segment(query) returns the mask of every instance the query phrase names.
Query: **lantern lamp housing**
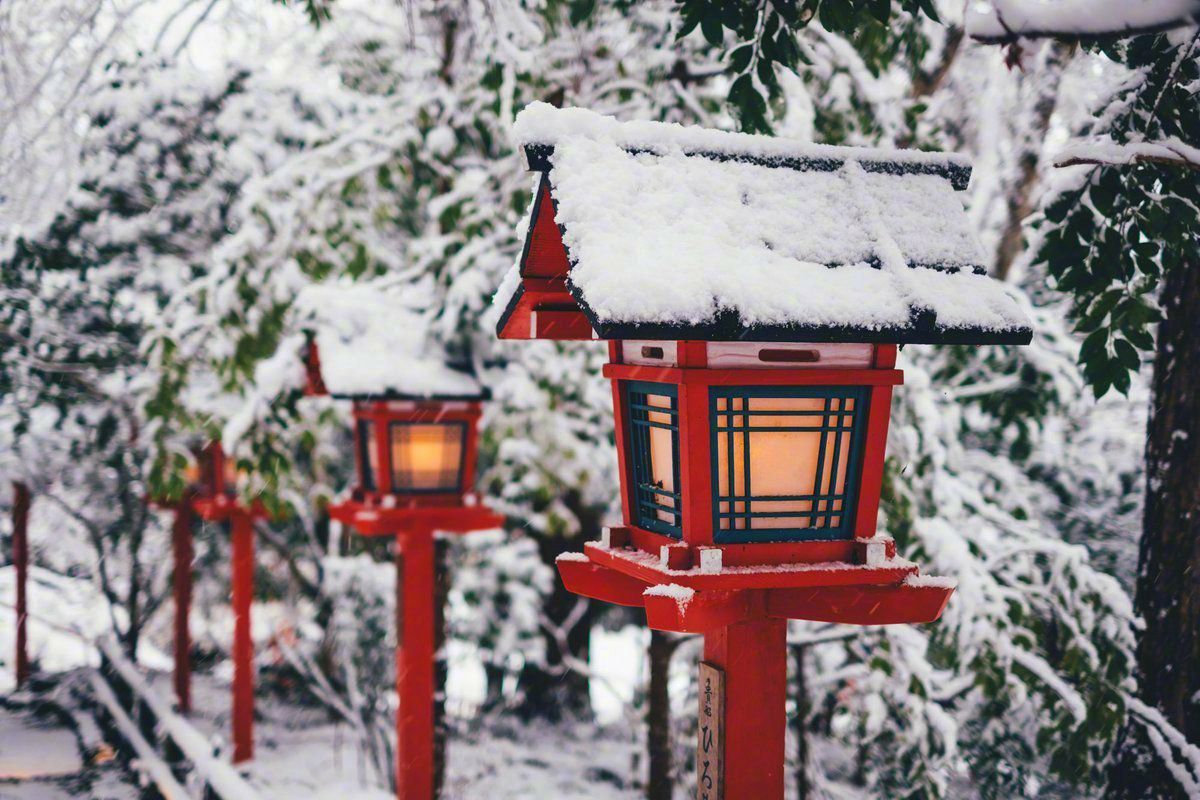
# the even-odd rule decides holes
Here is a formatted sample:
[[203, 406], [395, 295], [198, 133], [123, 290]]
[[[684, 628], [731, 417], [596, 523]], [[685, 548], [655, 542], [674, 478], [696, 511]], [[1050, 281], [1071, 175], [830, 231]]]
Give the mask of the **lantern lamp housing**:
[[924, 343], [1027, 343], [1033, 335], [1027, 317], [1002, 285], [989, 278], [957, 192], [967, 187], [971, 165], [952, 155], [823, 146], [655, 123], [623, 123], [585, 111], [534, 104], [521, 113], [515, 125], [531, 170], [539, 172], [523, 253], [497, 292], [499, 337], [565, 340], [607, 339], [622, 500], [622, 523], [558, 563], [567, 588], [584, 596], [645, 608], [651, 628], [693, 632], [745, 617], [749, 604], [774, 603], [767, 616], [866, 624], [931, 621], [941, 614], [954, 582], [921, 576], [917, 565], [896, 557], [894, 541], [876, 533], [893, 388], [904, 380], [896, 364], [898, 345]]
[[403, 311], [403, 298], [389, 297], [387, 292], [361, 286], [316, 288], [297, 302], [308, 311], [311, 323], [304, 352], [307, 394], [352, 400], [354, 458], [357, 481], [346, 497], [330, 507], [330, 514], [365, 535], [389, 535], [418, 526], [458, 533], [499, 526], [503, 519], [482, 506], [474, 490], [479, 418], [486, 391], [471, 372], [431, 347], [420, 316]]

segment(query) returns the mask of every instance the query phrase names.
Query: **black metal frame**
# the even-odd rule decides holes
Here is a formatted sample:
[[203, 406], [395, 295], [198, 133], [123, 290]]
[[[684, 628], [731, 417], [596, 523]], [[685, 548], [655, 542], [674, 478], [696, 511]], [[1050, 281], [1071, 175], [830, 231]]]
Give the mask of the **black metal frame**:
[[[710, 389], [709, 409], [712, 461], [712, 501], [714, 540], [719, 543], [852, 539], [869, 411], [869, 388], [857, 386], [731, 386]], [[754, 496], [750, 482], [750, 434], [756, 430], [750, 423], [753, 416], [821, 417], [821, 426], [800, 428], [778, 427], [764, 429], [773, 432], [811, 431], [821, 435], [817, 460], [818, 472], [813, 495]], [[725, 436], [729, 454], [734, 452], [733, 436], [739, 433], [744, 435], [743, 457], [744, 495], [734, 495], [734, 465], [728, 469], [728, 487], [720, 486], [719, 467], [720, 436]], [[824, 400], [822, 411], [749, 411], [749, 401], [754, 398], [815, 398]], [[837, 476], [841, 456], [841, 433], [851, 433], [847, 458], [845, 487], [842, 493], [822, 492], [821, 482], [828, 445], [833, 447], [830, 475]], [[764, 517], [807, 519], [810, 524], [804, 527], [751, 529], [751, 519]], [[753, 511], [754, 502], [806, 502], [813, 504], [811, 511]], [[831, 408], [834, 401], [844, 402], [853, 399], [855, 404], [852, 411]], [[740, 517], [746, 528], [735, 529], [732, 522]], [[845, 416], [852, 416], [850, 426], [843, 426], [840, 419]], [[841, 518], [838, 527], [828, 525], [835, 515]], [[717, 409], [720, 399], [726, 400], [726, 409]], [[729, 520], [730, 528], [721, 529], [722, 519]], [[741, 425], [733, 426], [733, 417], [741, 417]], [[838, 418], [834, 425], [827, 424], [829, 416]], [[727, 417], [728, 425], [718, 425], [721, 417]], [[818, 519], [824, 519], [824, 527], [815, 527]], [[734, 410], [734, 402], [741, 400], [742, 407]], [[721, 511], [721, 503], [728, 503], [728, 511]], [[842, 509], [833, 510], [839, 500]]]
[[460, 455], [454, 487], [441, 487], [433, 489], [398, 488], [396, 484], [397, 468], [393, 459], [389, 457], [388, 464], [390, 472], [389, 481], [392, 494], [401, 495], [461, 494], [466, 462], [468, 445], [467, 437], [469, 433], [467, 423], [462, 421], [440, 422], [411, 420], [413, 421], [392, 421], [388, 423], [387, 440], [390, 455], [394, 446], [393, 441], [393, 432], [400, 427], [426, 426], [433, 425], [460, 428]]
[[[626, 381], [623, 394], [625, 409], [628, 465], [631, 499], [633, 507], [630, 511], [633, 523], [639, 527], [676, 538], [682, 538], [683, 521], [680, 467], [680, 416], [677, 385], [637, 381]], [[671, 430], [674, 491], [667, 491], [651, 482], [650, 444], [649, 429], [656, 427]], [[650, 407], [646, 396], [652, 394], [671, 398], [670, 408]], [[673, 420], [672, 424], [655, 423], [648, 418], [651, 413], [666, 414]], [[660, 504], [655, 497], [660, 495], [671, 496], [675, 504], [674, 508]], [[657, 517], [660, 510], [674, 516], [674, 525]]]

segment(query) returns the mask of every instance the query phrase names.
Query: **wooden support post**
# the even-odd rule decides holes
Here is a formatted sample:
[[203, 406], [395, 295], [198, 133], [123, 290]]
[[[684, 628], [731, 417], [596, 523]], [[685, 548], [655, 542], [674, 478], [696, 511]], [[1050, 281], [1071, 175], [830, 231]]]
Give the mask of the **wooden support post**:
[[30, 671], [27, 638], [27, 585], [29, 556], [28, 535], [28, 514], [31, 502], [28, 487], [23, 483], [14, 481], [13, 526], [13, 558], [16, 576], [16, 645], [15, 661], [17, 686], [21, 687], [27, 681]]
[[189, 622], [192, 593], [193, 530], [194, 518], [191, 494], [187, 493], [175, 508], [172, 533], [174, 617], [174, 666], [173, 679], [179, 710], [185, 714], [191, 711], [191, 671], [190, 652], [191, 646]]
[[786, 620], [758, 616], [708, 632], [705, 636], [704, 661], [724, 672], [725, 689], [723, 730], [724, 750], [722, 761], [723, 792], [709, 797], [730, 799], [781, 800], [784, 796], [785, 731], [786, 725]]
[[254, 657], [251, 633], [251, 606], [253, 594], [254, 560], [253, 521], [249, 512], [238, 508], [231, 516], [231, 539], [232, 603], [234, 615], [234, 632], [232, 650], [234, 666], [232, 709], [233, 721], [233, 764], [243, 762], [253, 758], [254, 673]]
[[397, 797], [401, 800], [434, 800], [433, 761], [434, 757], [435, 621], [432, 605], [435, 596], [434, 547], [432, 532], [425, 528], [398, 533], [396, 545], [397, 573], [397, 605], [396, 614], [397, 636], [396, 672], [399, 706], [397, 716]]

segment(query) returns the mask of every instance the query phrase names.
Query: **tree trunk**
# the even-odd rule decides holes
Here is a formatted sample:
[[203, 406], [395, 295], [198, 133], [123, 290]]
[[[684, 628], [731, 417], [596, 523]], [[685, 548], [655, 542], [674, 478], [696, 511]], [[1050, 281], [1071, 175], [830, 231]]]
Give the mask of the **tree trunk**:
[[[590, 681], [586, 674], [565, 668], [566, 657], [584, 664], [589, 662], [591, 630], [601, 611], [598, 604], [568, 592], [557, 577], [556, 560], [561, 553], [578, 551], [584, 542], [598, 539], [601, 528], [601, 509], [584, 505], [578, 490], [570, 490], [561, 498], [564, 505], [575, 515], [579, 528], [577, 535], [563, 534], [537, 536], [540, 559], [556, 572], [551, 591], [543, 603], [542, 612], [547, 623], [542, 632], [546, 647], [546, 666], [526, 665], [520, 673], [518, 683], [522, 697], [516, 709], [518, 716], [525, 720], [539, 718], [556, 721], [566, 717], [591, 718]], [[560, 645], [558, 631], [570, 621], [570, 627], [565, 633], [565, 653]], [[581, 614], [576, 609], [583, 603]]]
[[1036, 207], [1035, 189], [1039, 184], [1039, 164], [1051, 118], [1057, 105], [1059, 85], [1063, 71], [1073, 55], [1075, 44], [1056, 41], [1051, 43], [1045, 61], [1036, 75], [1038, 90], [1030, 115], [1031, 119], [1019, 142], [1015, 176], [1006, 193], [1006, 209], [1005, 224], [997, 249], [994, 273], [999, 280], [1007, 280], [1016, 257], [1023, 251], [1025, 242], [1023, 223]]
[[[1200, 478], [1200, 328], [1200, 264], [1189, 264], [1166, 273], [1160, 301], [1165, 313], [1158, 335], [1146, 453], [1147, 489], [1135, 600], [1146, 625], [1138, 641], [1139, 689], [1142, 701], [1156, 708], [1195, 745], [1200, 745]], [[1121, 800], [1174, 800], [1185, 796], [1147, 740], [1142, 726], [1133, 720], [1122, 733], [1118, 754], [1111, 769], [1108, 797]]]
[[[568, 653], [564, 654], [553, 630], [542, 630], [546, 648], [546, 667], [529, 664], [522, 668], [519, 679], [522, 697], [516, 711], [523, 720], [539, 718], [557, 722], [565, 717], [590, 717], [590, 682], [587, 676], [576, 671], [564, 670], [565, 655], [584, 663], [588, 663], [590, 634], [597, 615], [595, 604], [566, 590], [556, 574], [550, 594], [544, 600], [542, 612], [551, 627], [560, 628], [572, 618], [578, 603], [586, 603], [586, 610], [565, 634]], [[591, 536], [543, 536], [538, 539], [539, 554], [544, 562], [553, 568], [558, 555], [576, 550], [582, 542], [598, 537], [598, 526]]]
[[649, 660], [648, 702], [646, 712], [648, 769], [647, 800], [671, 800], [673, 792], [673, 775], [669, 686], [669, 672], [672, 657], [678, 646], [678, 640], [667, 633], [651, 629], [648, 652]]
[[798, 800], [807, 800], [810, 796], [810, 788], [807, 770], [808, 754], [808, 745], [806, 731], [806, 724], [809, 708], [808, 694], [804, 674], [806, 649], [804, 646], [793, 647], [796, 695], [795, 731], [797, 740], [797, 760], [796, 783]]

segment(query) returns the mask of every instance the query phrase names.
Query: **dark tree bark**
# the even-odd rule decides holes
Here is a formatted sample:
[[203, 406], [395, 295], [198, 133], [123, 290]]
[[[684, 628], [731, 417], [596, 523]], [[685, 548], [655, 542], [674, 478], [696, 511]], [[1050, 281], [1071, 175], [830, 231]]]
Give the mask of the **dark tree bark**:
[[[1200, 264], [1190, 264], [1166, 273], [1160, 301], [1165, 313], [1158, 335], [1146, 452], [1147, 488], [1135, 601], [1146, 626], [1140, 637], [1137, 656], [1141, 700], [1157, 709], [1195, 745], [1200, 744]], [[1122, 733], [1118, 754], [1111, 769], [1108, 796], [1114, 800], [1177, 800], [1186, 796], [1154, 752], [1140, 723], [1133, 719]]]
[[[563, 501], [577, 517], [580, 526], [579, 535], [540, 536], [537, 540], [540, 558], [556, 572], [551, 592], [545, 599], [542, 610], [550, 628], [542, 631], [546, 646], [546, 666], [526, 665], [520, 673], [519, 681], [522, 697], [516, 711], [521, 718], [527, 720], [538, 718], [557, 721], [565, 717], [587, 718], [591, 716], [590, 681], [587, 675], [565, 668], [566, 655], [581, 663], [588, 663], [591, 630], [600, 613], [596, 604], [567, 591], [557, 576], [555, 561], [560, 554], [579, 550], [584, 542], [598, 539], [600, 528], [600, 510], [583, 506], [577, 492], [568, 492]], [[560, 629], [577, 614], [578, 603], [585, 603], [584, 610], [565, 633], [565, 654], [555, 629]]]
[[796, 783], [798, 800], [807, 800], [810, 796], [810, 785], [807, 771], [808, 749], [806, 722], [809, 710], [809, 702], [804, 670], [806, 651], [804, 646], [792, 647], [794, 662], [796, 697], [795, 731], [797, 740], [797, 760]]
[[671, 660], [682, 639], [657, 630], [651, 630], [648, 652], [649, 660], [648, 700], [646, 713], [648, 770], [647, 800], [671, 800], [674, 782], [671, 733], [671, 716], [669, 692], [669, 675]]
[[[545, 599], [542, 610], [550, 626], [560, 628], [574, 615], [577, 603], [587, 603], [586, 610], [566, 633], [567, 653], [563, 653], [558, 639], [553, 631], [542, 630], [546, 646], [546, 667], [529, 664], [523, 668], [518, 679], [522, 697], [516, 711], [525, 720], [539, 718], [557, 722], [565, 717], [589, 717], [591, 713], [590, 698], [590, 681], [586, 675], [566, 669], [564, 665], [566, 654], [587, 664], [590, 653], [590, 633], [596, 618], [596, 608], [592, 602], [568, 592], [556, 576], [551, 592]], [[542, 561], [553, 567], [557, 555], [577, 549], [581, 540], [574, 537], [541, 537], [537, 543]]]
[[1057, 103], [1061, 77], [1074, 52], [1074, 44], [1054, 41], [1038, 76], [1038, 93], [1030, 112], [1031, 120], [1020, 141], [1015, 175], [1006, 193], [1006, 211], [1005, 224], [997, 249], [994, 272], [999, 280], [1007, 280], [1016, 257], [1023, 251], [1025, 242], [1024, 222], [1035, 209], [1037, 198], [1035, 189], [1040, 185], [1039, 167], [1046, 134]]

